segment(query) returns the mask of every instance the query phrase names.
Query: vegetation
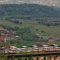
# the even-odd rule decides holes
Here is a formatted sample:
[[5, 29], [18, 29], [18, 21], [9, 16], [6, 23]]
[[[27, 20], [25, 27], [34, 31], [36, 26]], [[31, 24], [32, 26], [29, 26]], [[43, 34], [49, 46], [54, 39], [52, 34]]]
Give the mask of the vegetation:
[[44, 42], [46, 42], [49, 37], [51, 37], [60, 38], [60, 9], [58, 8], [45, 6], [36, 4], [19, 4], [21, 5], [13, 4], [8, 4], [10, 5], [3, 4], [5, 5], [0, 5], [0, 27], [4, 27], [3, 28], [8, 30], [9, 31], [15, 31], [16, 32], [16, 36], [19, 36], [14, 39], [10, 39], [9, 41], [11, 41], [8, 43], [14, 44], [19, 47], [23, 45], [27, 45], [30, 46], [36, 42], [46, 41]]
[[34, 18], [36, 17], [37, 18], [41, 16], [44, 17], [48, 17], [46, 16], [53, 17], [59, 17], [60, 15], [59, 14], [60, 10], [59, 12], [60, 9], [58, 8], [45, 6], [44, 5], [32, 4], [19, 4], [21, 5], [17, 4], [9, 4], [11, 5], [7, 4], [2, 4], [4, 5], [0, 5], [0, 12], [1, 10], [0, 14], [2, 18], [4, 16], [5, 17], [10, 16], [12, 18], [17, 18], [15, 17], [19, 18], [23, 19], [21, 18], [25, 19], [27, 16], [29, 20], [29, 17], [31, 21], [31, 17]]
[[[16, 31], [16, 35], [17, 37], [13, 39], [8, 40], [10, 41], [9, 43], [11, 44], [15, 44], [17, 47], [20, 47], [24, 45], [31, 46], [32, 44], [35, 44], [36, 42], [42, 42], [42, 41], [45, 41], [46, 42], [48, 38], [50, 37], [60, 38], [60, 25], [57, 26], [46, 26], [46, 25], [38, 24], [38, 22], [34, 22], [33, 20], [31, 23], [29, 23], [26, 21], [26, 23], [22, 23], [22, 24], [17, 24], [10, 21], [7, 21], [7, 20], [0, 20], [0, 27], [3, 27], [5, 29], [9, 30], [9, 31]], [[33, 22], [33, 23], [32, 22]], [[7, 42], [8, 42], [8, 41]]]

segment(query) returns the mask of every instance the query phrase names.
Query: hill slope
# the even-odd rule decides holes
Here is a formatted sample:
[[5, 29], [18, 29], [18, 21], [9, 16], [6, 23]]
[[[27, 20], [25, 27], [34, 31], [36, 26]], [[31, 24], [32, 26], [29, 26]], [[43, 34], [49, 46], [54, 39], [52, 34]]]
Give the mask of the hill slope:
[[56, 17], [60, 17], [60, 13], [59, 9], [52, 7], [45, 6], [36, 4], [19, 4], [21, 5], [15, 4], [9, 4], [11, 5], [7, 4], [3, 4], [5, 5], [0, 5], [0, 17], [3, 16], [10, 16], [14, 17], [24, 15], [25, 16], [29, 16], [33, 18], [33, 17], [37, 17], [35, 18], [43, 16]]
[[[0, 5], [0, 26], [2, 26], [4, 28], [8, 30], [15, 30], [16, 31], [16, 35], [20, 36], [17, 38], [16, 37], [16, 41], [14, 40], [11, 41], [16, 43], [14, 43], [14, 44], [19, 47], [23, 45], [27, 45], [30, 46], [34, 43], [38, 41], [43, 41], [41, 40], [45, 41], [46, 38], [53, 37], [60, 38], [60, 26], [47, 26], [39, 24], [38, 22], [43, 21], [44, 22], [48, 21], [49, 23], [53, 21], [53, 22], [56, 21], [54, 22], [58, 21], [59, 23], [60, 19], [60, 9], [52, 7], [45, 6], [41, 5], [33, 4], [24, 4], [18, 5], [19, 4], [10, 5], [6, 5], [8, 4], [4, 5]], [[23, 20], [22, 24], [21, 22], [18, 24], [17, 20], [18, 21], [22, 21]], [[16, 22], [13, 22], [14, 21]], [[30, 44], [27, 44], [28, 43]]]

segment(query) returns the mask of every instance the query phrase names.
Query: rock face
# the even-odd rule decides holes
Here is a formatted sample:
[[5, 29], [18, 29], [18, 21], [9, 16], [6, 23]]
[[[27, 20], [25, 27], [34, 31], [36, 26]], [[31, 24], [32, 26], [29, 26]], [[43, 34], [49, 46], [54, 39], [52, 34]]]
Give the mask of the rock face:
[[28, 3], [41, 4], [51, 6], [60, 6], [60, 0], [0, 0], [0, 4], [17, 4]]

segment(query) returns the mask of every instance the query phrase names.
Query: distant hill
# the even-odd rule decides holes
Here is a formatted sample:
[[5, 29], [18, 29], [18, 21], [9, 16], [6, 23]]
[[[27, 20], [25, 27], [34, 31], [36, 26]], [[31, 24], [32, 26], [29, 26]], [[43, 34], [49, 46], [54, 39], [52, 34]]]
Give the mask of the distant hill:
[[[53, 18], [56, 22], [57, 19], [60, 23], [60, 18], [59, 20], [60, 16], [60, 8], [55, 7], [57, 8], [53, 7], [51, 7], [42, 5], [34, 4], [19, 4], [21, 5], [17, 4], [3, 4], [1, 5], [0, 6], [0, 19], [11, 19], [9, 20], [14, 19], [18, 20], [17, 19], [30, 20], [40, 20], [38, 21], [42, 20], [46, 21], [47, 20], [53, 20]], [[53, 21], [53, 22], [54, 22], [55, 21]]]
[[50, 16], [56, 17], [60, 17], [60, 14], [59, 16], [60, 12], [57, 8], [45, 6], [44, 5], [32, 4], [19, 4], [21, 5], [17, 4], [2, 4], [4, 5], [0, 5], [0, 17], [3, 16], [13, 16], [14, 17], [15, 16], [26, 15], [38, 17], [43, 16], [47, 16], [52, 17]]

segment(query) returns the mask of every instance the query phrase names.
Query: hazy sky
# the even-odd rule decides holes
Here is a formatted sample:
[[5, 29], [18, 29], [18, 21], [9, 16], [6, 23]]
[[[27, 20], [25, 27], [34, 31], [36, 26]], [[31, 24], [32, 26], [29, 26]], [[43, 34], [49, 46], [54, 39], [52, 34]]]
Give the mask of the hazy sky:
[[60, 0], [0, 0], [0, 4], [16, 4], [27, 3], [31, 3], [38, 4], [42, 4], [52, 6], [52, 5], [55, 6], [60, 6]]

